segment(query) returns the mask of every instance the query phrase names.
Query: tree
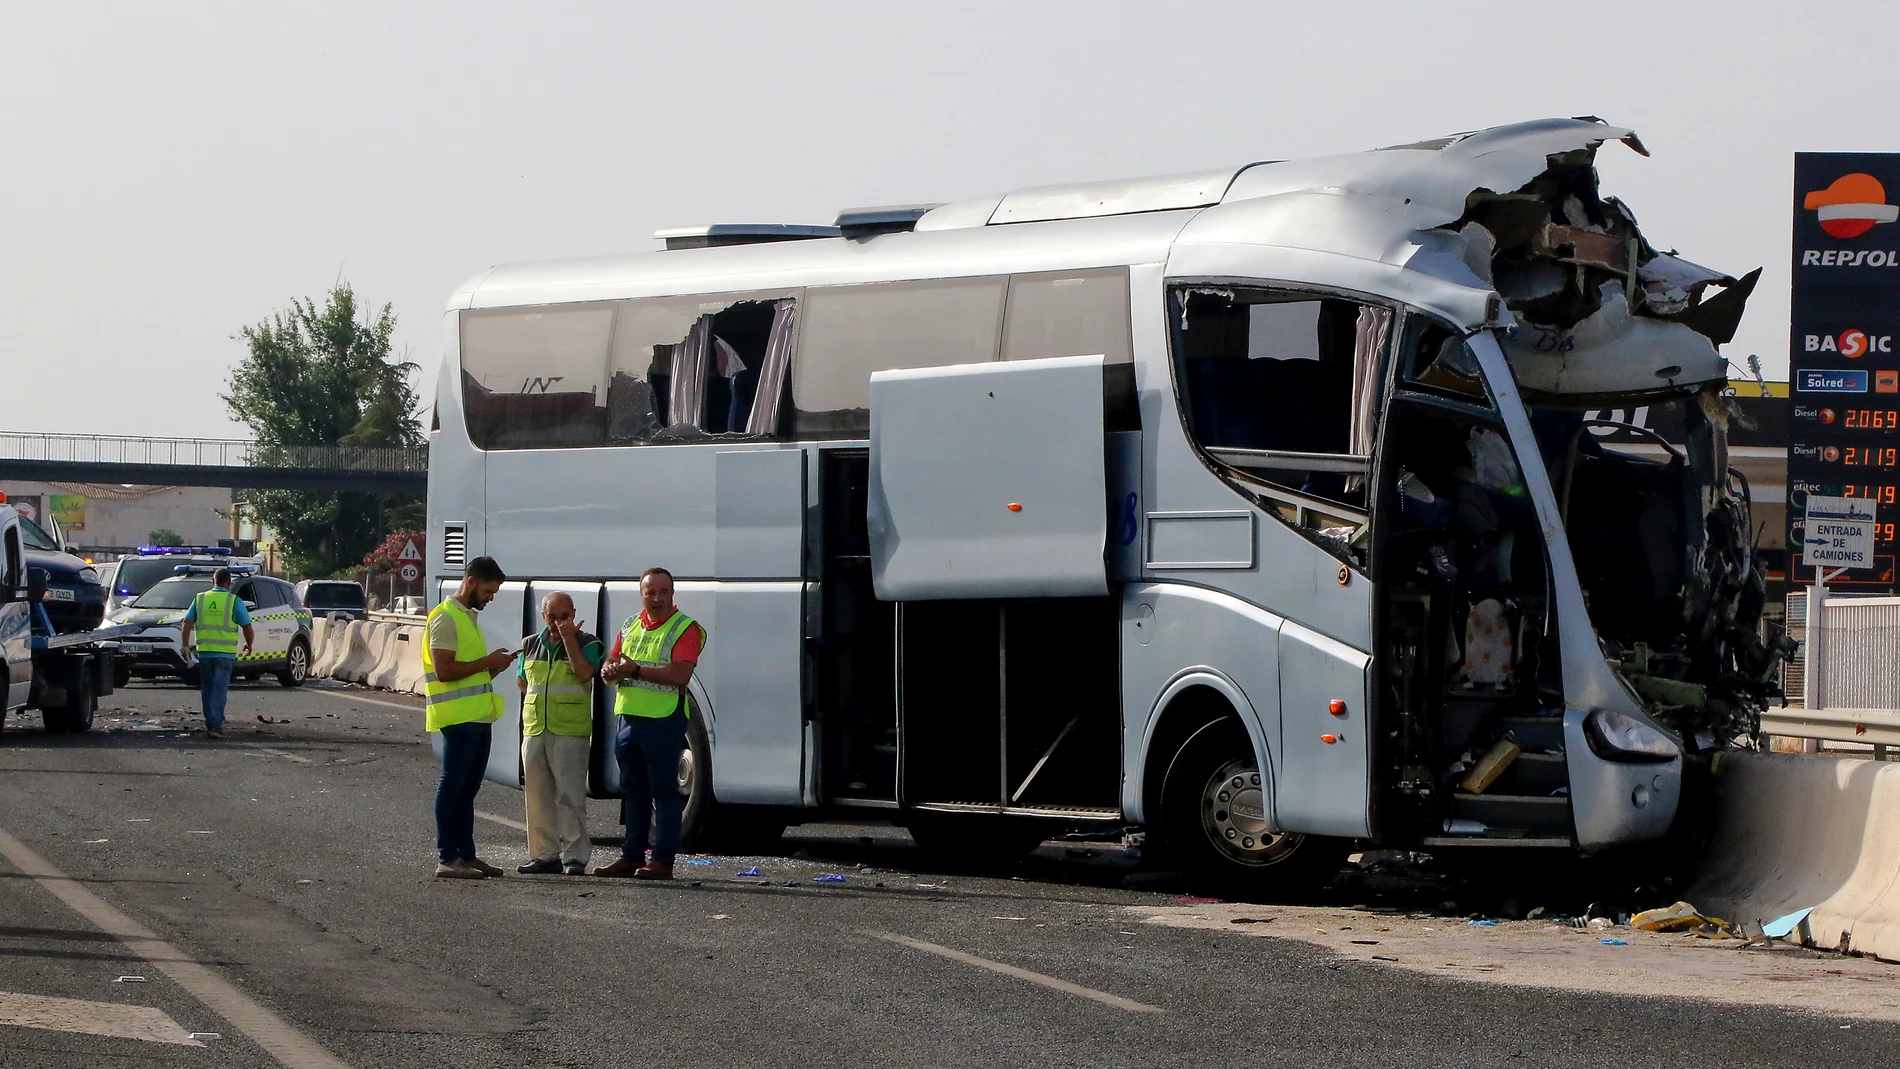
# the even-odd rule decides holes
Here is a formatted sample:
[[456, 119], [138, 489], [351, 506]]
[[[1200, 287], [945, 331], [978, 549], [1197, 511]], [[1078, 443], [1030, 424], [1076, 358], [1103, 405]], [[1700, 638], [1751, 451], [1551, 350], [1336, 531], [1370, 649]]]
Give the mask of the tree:
[[[423, 438], [412, 379], [417, 364], [391, 357], [391, 340], [397, 319], [388, 303], [373, 314], [361, 308], [350, 284], [339, 280], [320, 307], [314, 301], [293, 299], [291, 307], [239, 332], [248, 349], [228, 393], [221, 395], [234, 416], [249, 427], [265, 456], [303, 446], [422, 446]], [[246, 494], [262, 522], [272, 528], [292, 570], [303, 575], [329, 575], [351, 568], [381, 537], [386, 513], [419, 514], [423, 503], [418, 495], [264, 490]]]
[[174, 546], [183, 544], [184, 539], [179, 533], [171, 529], [162, 527], [149, 531], [148, 536], [148, 544], [158, 546]]
[[[425, 534], [421, 529], [393, 531], [381, 543], [362, 558], [361, 581], [369, 591], [390, 590], [392, 575], [399, 573], [404, 561], [399, 556], [407, 543], [413, 540], [419, 552], [426, 552]], [[414, 593], [421, 589], [415, 584], [403, 582], [397, 574], [395, 581], [404, 593]]]

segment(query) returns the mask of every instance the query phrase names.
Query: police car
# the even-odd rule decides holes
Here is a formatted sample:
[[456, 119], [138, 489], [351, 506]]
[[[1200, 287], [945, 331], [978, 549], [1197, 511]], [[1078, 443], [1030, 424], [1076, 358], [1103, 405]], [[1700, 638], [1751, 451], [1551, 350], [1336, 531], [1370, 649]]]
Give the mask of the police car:
[[[234, 675], [240, 679], [272, 674], [286, 687], [298, 686], [308, 677], [312, 659], [312, 617], [288, 582], [254, 574], [254, 566], [232, 564], [232, 590], [250, 612], [255, 640], [250, 654], [239, 652]], [[176, 677], [193, 686], [197, 681], [195, 657], [188, 657], [180, 644], [180, 627], [195, 595], [213, 587], [213, 574], [221, 565], [177, 564], [171, 577], [162, 579], [121, 607], [113, 616], [113, 622], [141, 625], [141, 629], [123, 640], [120, 648], [128, 656], [128, 675], [144, 678]]]

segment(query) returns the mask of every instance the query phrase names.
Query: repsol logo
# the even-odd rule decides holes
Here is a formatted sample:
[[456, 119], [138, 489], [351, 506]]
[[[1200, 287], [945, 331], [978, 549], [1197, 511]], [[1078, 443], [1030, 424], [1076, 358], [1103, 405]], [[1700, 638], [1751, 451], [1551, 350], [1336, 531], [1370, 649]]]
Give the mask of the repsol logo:
[[1836, 335], [1805, 335], [1804, 350], [1811, 353], [1836, 353], [1845, 358], [1853, 359], [1872, 354], [1891, 354], [1893, 350], [1893, 336], [1872, 336], [1861, 330], [1849, 328]]
[[1900, 252], [1893, 250], [1809, 250], [1803, 250], [1801, 262], [1802, 266], [1873, 267], [1891, 267], [1900, 266]]

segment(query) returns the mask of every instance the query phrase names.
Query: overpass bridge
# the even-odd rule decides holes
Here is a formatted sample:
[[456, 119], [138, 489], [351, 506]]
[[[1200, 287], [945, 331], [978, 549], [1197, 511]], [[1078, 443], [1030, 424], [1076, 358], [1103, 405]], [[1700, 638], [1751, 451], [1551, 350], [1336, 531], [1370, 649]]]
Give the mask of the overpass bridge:
[[383, 493], [426, 493], [427, 482], [427, 449], [421, 447], [285, 446], [226, 439], [191, 439], [0, 432], [0, 478], [102, 484], [161, 485]]

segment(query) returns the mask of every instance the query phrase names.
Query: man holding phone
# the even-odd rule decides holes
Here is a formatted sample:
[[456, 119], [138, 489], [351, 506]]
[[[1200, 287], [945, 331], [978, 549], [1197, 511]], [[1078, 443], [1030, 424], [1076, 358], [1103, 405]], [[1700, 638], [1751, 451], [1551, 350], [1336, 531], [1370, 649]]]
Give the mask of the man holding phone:
[[468, 561], [460, 588], [429, 614], [422, 654], [425, 677], [426, 730], [443, 734], [443, 765], [435, 802], [439, 859], [435, 877], [476, 879], [502, 875], [504, 871], [477, 858], [474, 841], [474, 805], [488, 761], [491, 742], [491, 724], [501, 717], [505, 703], [492, 686], [493, 678], [509, 666], [517, 653], [504, 648], [488, 652], [477, 622], [478, 613], [492, 601], [506, 576], [492, 557], [484, 556]]

